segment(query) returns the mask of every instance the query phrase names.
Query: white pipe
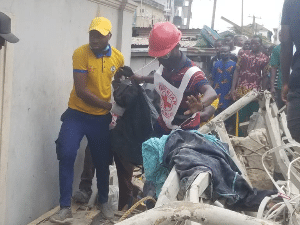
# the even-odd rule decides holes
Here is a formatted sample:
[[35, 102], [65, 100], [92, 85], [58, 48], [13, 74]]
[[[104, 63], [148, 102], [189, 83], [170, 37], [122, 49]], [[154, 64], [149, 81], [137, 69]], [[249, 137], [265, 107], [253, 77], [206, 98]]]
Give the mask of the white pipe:
[[184, 221], [188, 220], [199, 223], [207, 225], [248, 225], [270, 225], [279, 224], [272, 221], [265, 220], [259, 219], [242, 214], [222, 208], [206, 204], [201, 203], [181, 202], [171, 202], [171, 203], [158, 208], [154, 208], [145, 212], [132, 217], [121, 222], [116, 224], [121, 225], [141, 225], [166, 224], [173, 223], [177, 221]]
[[212, 129], [213, 129], [212, 125], [216, 122], [220, 120], [220, 121], [224, 121], [230, 117], [234, 114], [239, 110], [254, 100], [260, 95], [263, 93], [255, 91], [251, 91], [230, 106], [225, 110], [215, 117], [210, 121], [199, 129], [200, 132], [203, 133], [207, 133]]

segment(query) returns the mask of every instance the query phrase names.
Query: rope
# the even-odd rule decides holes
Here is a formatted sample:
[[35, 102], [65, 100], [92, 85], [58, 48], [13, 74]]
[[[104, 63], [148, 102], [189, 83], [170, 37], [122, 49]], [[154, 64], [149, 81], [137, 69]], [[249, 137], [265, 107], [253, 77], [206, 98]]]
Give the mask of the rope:
[[140, 71], [148, 66], [154, 62], [157, 58], [155, 58], [152, 60], [147, 64], [141, 68], [133, 72], [136, 73]]
[[155, 204], [156, 202], [156, 201], [153, 197], [149, 196], [145, 197], [140, 200], [136, 203], [128, 210], [125, 213], [119, 220], [118, 222], [120, 222], [127, 218], [132, 212], [134, 210], [142, 203], [147, 200], [152, 200]]

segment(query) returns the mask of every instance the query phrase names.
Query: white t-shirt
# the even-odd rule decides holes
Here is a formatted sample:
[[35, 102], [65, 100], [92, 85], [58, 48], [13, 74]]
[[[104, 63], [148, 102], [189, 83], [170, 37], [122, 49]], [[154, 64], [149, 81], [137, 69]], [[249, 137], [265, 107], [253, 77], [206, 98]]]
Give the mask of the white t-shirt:
[[235, 45], [235, 49], [231, 51], [231, 53], [236, 55], [237, 57], [239, 52], [242, 48], [237, 46], [236, 47]]

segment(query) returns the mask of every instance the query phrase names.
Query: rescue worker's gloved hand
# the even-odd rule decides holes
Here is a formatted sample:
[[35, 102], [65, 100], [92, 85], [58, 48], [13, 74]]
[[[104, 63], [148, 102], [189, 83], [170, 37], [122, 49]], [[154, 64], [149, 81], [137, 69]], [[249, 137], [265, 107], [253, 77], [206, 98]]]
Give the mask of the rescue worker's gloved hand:
[[126, 78], [133, 76], [131, 75], [135, 75], [134, 74], [132, 70], [129, 66], [124, 66], [120, 68], [119, 69], [116, 74], [115, 76], [117, 77], [121, 77], [123, 76], [128, 77]]

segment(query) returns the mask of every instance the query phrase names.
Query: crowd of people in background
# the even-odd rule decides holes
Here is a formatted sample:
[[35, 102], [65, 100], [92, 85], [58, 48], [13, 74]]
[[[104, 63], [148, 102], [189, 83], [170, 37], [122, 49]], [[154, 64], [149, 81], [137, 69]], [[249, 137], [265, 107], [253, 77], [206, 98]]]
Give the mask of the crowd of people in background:
[[[280, 64], [280, 43], [278, 46], [270, 45], [264, 45], [261, 36], [255, 35], [249, 39], [245, 36], [228, 34], [223, 38], [216, 40], [214, 44], [216, 54], [211, 60], [207, 68], [207, 76], [216, 92], [219, 96], [219, 106], [215, 113], [217, 115], [223, 111], [236, 101], [252, 90], [260, 91], [263, 90], [269, 90], [275, 99], [279, 109], [284, 106], [281, 96], [281, 87], [282, 82]], [[235, 115], [228, 119], [225, 123], [228, 133], [240, 136], [246, 136], [246, 133], [242, 130], [237, 128], [238, 124], [249, 120], [251, 115], [259, 109], [258, 102], [252, 102], [242, 109]], [[279, 40], [281, 40], [280, 35], [279, 31]]]
[[[110, 126], [112, 119], [111, 113], [115, 105], [111, 103], [111, 86], [113, 78], [119, 81], [121, 76], [125, 76], [125, 69], [129, 69], [131, 81], [139, 86], [140, 82], [153, 83], [160, 99], [159, 116], [153, 127], [152, 137], [159, 137], [170, 134], [174, 130], [178, 128], [185, 130], [196, 130], [213, 117], [221, 113], [236, 101], [244, 96], [252, 90], [260, 91], [269, 90], [273, 96], [279, 109], [289, 103], [287, 108], [288, 124], [292, 137], [299, 142], [299, 130], [300, 78], [300, 53], [297, 50], [292, 61], [294, 43], [299, 51], [300, 42], [300, 20], [299, 16], [300, 4], [295, 0], [290, 0], [285, 3], [282, 16], [282, 29], [279, 33], [279, 39], [282, 44], [276, 45], [264, 45], [261, 36], [255, 35], [249, 39], [242, 35], [235, 35], [229, 34], [222, 38], [215, 41], [214, 46], [216, 53], [207, 66], [206, 75], [197, 67], [195, 63], [184, 55], [180, 50], [181, 33], [174, 24], [167, 22], [155, 24], [149, 36], [149, 55], [158, 58], [160, 66], [152, 76], [139, 76], [133, 73], [129, 67], [124, 66], [124, 58], [121, 52], [109, 44], [112, 34], [112, 26], [110, 21], [103, 17], [94, 18], [89, 29], [89, 43], [81, 46], [74, 51], [73, 58], [73, 70], [74, 84], [70, 97], [67, 109], [61, 116], [62, 125], [56, 143], [56, 151], [59, 162], [60, 210], [50, 218], [51, 222], [62, 224], [73, 221], [71, 206], [71, 199], [79, 203], [88, 203], [92, 192], [91, 188], [93, 176], [96, 170], [98, 194], [97, 205], [105, 218], [111, 219], [114, 215], [108, 200], [109, 186], [109, 166], [112, 161], [111, 146], [111, 135]], [[120, 191], [118, 210], [132, 204], [132, 195], [134, 188], [131, 182], [134, 166], [114, 152], [113, 156], [116, 164]], [[238, 124], [249, 120], [251, 115], [259, 109], [258, 101], [249, 104], [224, 122], [228, 133], [238, 136], [247, 136], [245, 132], [239, 128]], [[78, 192], [72, 196], [72, 190], [74, 170], [74, 164], [81, 140], [85, 135], [89, 141], [86, 149], [84, 167]], [[6, 15], [0, 12], [0, 49], [8, 42], [15, 43], [20, 40], [11, 33], [10, 18]], [[293, 69], [290, 77], [290, 67]]]

